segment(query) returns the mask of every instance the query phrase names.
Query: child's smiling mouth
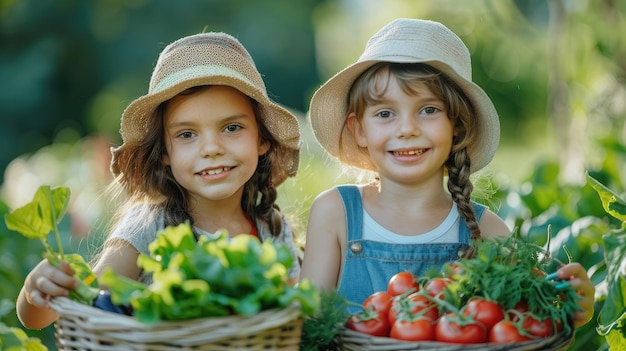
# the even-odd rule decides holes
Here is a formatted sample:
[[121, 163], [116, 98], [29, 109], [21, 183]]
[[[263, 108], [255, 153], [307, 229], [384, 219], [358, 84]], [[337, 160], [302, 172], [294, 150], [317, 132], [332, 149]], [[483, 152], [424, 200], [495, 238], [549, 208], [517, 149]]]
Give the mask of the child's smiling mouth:
[[201, 176], [214, 175], [221, 174], [221, 173], [229, 171], [235, 167], [225, 167], [227, 166], [223, 167], [211, 169], [207, 169], [199, 172], [197, 174]]
[[429, 150], [427, 149], [413, 149], [411, 150], [405, 150], [391, 151], [391, 153], [395, 156], [417, 156], [422, 154]]

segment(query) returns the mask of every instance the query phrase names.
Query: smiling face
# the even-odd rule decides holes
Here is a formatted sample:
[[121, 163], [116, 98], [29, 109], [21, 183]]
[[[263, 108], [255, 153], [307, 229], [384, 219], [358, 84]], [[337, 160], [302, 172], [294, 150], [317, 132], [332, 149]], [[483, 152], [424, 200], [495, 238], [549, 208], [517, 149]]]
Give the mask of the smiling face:
[[234, 88], [225, 86], [209, 86], [187, 95], [179, 95], [170, 100], [164, 110], [165, 141], [167, 153], [163, 158], [164, 163], [170, 166], [173, 176], [180, 185], [187, 190], [192, 201], [200, 202], [207, 201], [240, 201], [244, 185], [252, 176], [257, 168], [258, 157], [268, 151], [269, 145], [260, 141], [258, 125], [250, 98]]
[[352, 130], [356, 143], [368, 152], [372, 162], [376, 167], [381, 180], [388, 179], [401, 183], [424, 182], [434, 178], [441, 182], [444, 172], [444, 164], [449, 157], [452, 146], [454, 128], [453, 123], [448, 116], [444, 102], [431, 91], [424, 83], [412, 82], [409, 90], [392, 75], [387, 75], [386, 78], [377, 79], [373, 87], [377, 94], [365, 104], [360, 116], [353, 112], [348, 117], [348, 126]]

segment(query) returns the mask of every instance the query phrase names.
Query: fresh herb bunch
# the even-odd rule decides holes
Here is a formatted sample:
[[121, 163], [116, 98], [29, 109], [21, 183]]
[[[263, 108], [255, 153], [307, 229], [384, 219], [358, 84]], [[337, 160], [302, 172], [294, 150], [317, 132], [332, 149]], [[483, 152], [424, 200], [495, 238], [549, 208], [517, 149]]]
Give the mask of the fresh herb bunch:
[[[443, 272], [453, 275], [454, 284], [450, 284], [447, 297], [459, 306], [465, 305], [472, 297], [479, 296], [498, 303], [506, 310], [513, 309], [519, 302], [527, 303], [529, 310], [541, 320], [548, 318], [554, 321], [569, 321], [579, 308], [578, 303], [579, 296], [573, 288], [569, 287], [559, 291], [554, 282], [546, 280], [546, 269], [552, 265], [553, 261], [543, 248], [531, 243], [516, 235], [503, 239], [486, 239], [476, 243], [476, 253], [474, 257], [457, 261], [443, 268]], [[565, 323], [566, 332], [571, 331], [569, 323]]]
[[[90, 267], [79, 254], [64, 254], [61, 240], [57, 224], [61, 221], [67, 210], [70, 196], [70, 189], [66, 187], [60, 187], [52, 188], [47, 185], [43, 185], [38, 188], [31, 202], [5, 215], [5, 222], [8, 229], [13, 230], [30, 239], [41, 239], [46, 251], [43, 255], [53, 266], [58, 267], [62, 261], [68, 262], [79, 281], [78, 287], [74, 290], [70, 290], [69, 298], [80, 303], [91, 305], [99, 290], [96, 278]], [[55, 237], [57, 253], [48, 241], [48, 235], [52, 232]]]
[[347, 300], [335, 290], [329, 293], [321, 292], [320, 297], [320, 305], [317, 312], [304, 318], [300, 346], [300, 350], [305, 351], [325, 351], [339, 349], [335, 337], [344, 327], [349, 315], [346, 311], [346, 307], [352, 303]]
[[155, 241], [150, 244], [150, 255], [139, 255], [138, 264], [146, 273], [152, 274], [153, 282], [147, 285], [118, 275], [111, 270], [105, 271], [100, 278], [101, 283], [109, 288], [114, 304], [131, 304], [137, 319], [149, 325], [163, 320], [176, 321], [196, 318], [225, 316], [234, 314], [252, 315], [266, 309], [283, 308], [298, 302], [304, 315], [315, 313], [319, 304], [319, 294], [309, 281], [300, 282], [296, 288], [288, 285], [287, 270], [293, 263], [293, 256], [285, 245], [268, 241], [262, 242], [252, 235], [242, 234], [230, 238], [225, 230], [218, 231], [214, 237], [202, 236], [197, 242], [189, 224], [184, 223], [175, 227], [171, 226], [159, 232]]

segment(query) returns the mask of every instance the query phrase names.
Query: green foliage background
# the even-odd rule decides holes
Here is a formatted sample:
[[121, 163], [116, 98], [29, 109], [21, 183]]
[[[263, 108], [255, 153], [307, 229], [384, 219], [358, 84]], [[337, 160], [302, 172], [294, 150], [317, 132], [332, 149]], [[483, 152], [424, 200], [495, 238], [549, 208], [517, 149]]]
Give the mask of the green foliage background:
[[[358, 58], [368, 37], [395, 17], [427, 18], [444, 22], [467, 43], [473, 58], [474, 80], [490, 94], [501, 117], [502, 139], [494, 161], [486, 170], [475, 176], [477, 199], [491, 206], [512, 228], [544, 245], [550, 227], [552, 249], [559, 258], [566, 261], [564, 246], [588, 269], [598, 288], [597, 310], [602, 307], [606, 269], [602, 236], [620, 224], [604, 212], [597, 193], [584, 182], [585, 171], [619, 194], [626, 192], [626, 132], [625, 128], [626, 74], [626, 3], [607, 0], [503, 0], [420, 0], [351, 0], [269, 0], [265, 1], [187, 0], [177, 1], [155, 0], [5, 0], [0, 2], [0, 127], [0, 167], [4, 175], [0, 192], [0, 215], [27, 202], [40, 184], [65, 185], [73, 190], [67, 218], [61, 224], [68, 252], [77, 252], [88, 258], [97, 250], [113, 207], [101, 195], [111, 178], [108, 171], [109, 147], [120, 143], [118, 132], [120, 113], [131, 100], [144, 94], [159, 51], [178, 37], [203, 31], [223, 31], [235, 35], [250, 50], [273, 98], [296, 112], [300, 117], [304, 143], [299, 174], [280, 188], [280, 206], [292, 219], [302, 239], [310, 203], [317, 194], [333, 185], [356, 180], [322, 152], [309, 131], [306, 113], [311, 93], [326, 79]], [[40, 261], [41, 245], [8, 231], [2, 221], [0, 227], [0, 318], [6, 325], [19, 326], [12, 307], [25, 275]], [[595, 320], [577, 332], [572, 350], [607, 350], [605, 339], [597, 334]], [[41, 331], [27, 331], [54, 349], [52, 327]]]

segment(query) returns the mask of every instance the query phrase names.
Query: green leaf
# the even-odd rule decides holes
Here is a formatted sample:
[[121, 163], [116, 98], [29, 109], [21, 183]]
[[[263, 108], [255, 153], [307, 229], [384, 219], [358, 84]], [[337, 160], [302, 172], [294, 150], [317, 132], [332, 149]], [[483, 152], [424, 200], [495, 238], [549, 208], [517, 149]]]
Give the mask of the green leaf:
[[7, 299], [2, 298], [0, 301], [0, 319], [6, 316], [10, 313], [15, 309], [15, 305], [14, 301]]
[[310, 280], [304, 279], [295, 287], [287, 287], [285, 291], [280, 298], [281, 306], [285, 307], [296, 301], [300, 304], [303, 315], [313, 315], [319, 311], [321, 302], [321, 297], [320, 293], [311, 282]]
[[597, 191], [601, 199], [604, 208], [607, 213], [618, 219], [622, 221], [626, 221], [626, 201], [625, 201], [612, 191], [587, 173], [587, 180], [589, 185]]
[[[620, 230], [616, 230], [604, 236], [605, 252], [605, 260], [607, 264], [607, 272], [606, 281], [608, 288], [607, 296], [604, 305], [599, 314], [598, 331], [601, 335], [607, 335], [614, 331], [619, 332], [626, 341], [626, 334], [624, 326], [626, 322], [626, 228], [621, 228]], [[618, 336], [613, 335], [612, 340]]]
[[99, 278], [100, 283], [108, 288], [111, 293], [112, 302], [116, 304], [130, 304], [133, 295], [141, 293], [146, 288], [145, 284], [118, 274], [109, 267], [106, 267]]
[[13, 327], [8, 327], [2, 323], [0, 323], [0, 350], [7, 351], [46, 351], [47, 349], [38, 338], [29, 337], [23, 330]]
[[59, 187], [52, 189], [47, 185], [42, 185], [37, 190], [31, 202], [5, 215], [5, 221], [8, 228], [18, 232], [28, 238], [34, 238], [45, 239], [48, 234], [53, 231], [57, 224], [66, 213], [69, 201], [70, 191], [68, 187]]
[[162, 267], [167, 267], [172, 255], [185, 251], [192, 251], [196, 245], [196, 240], [192, 231], [189, 223], [185, 222], [177, 226], [169, 226], [158, 232], [156, 238], [149, 246], [151, 257], [160, 262]]
[[588, 183], [597, 191], [601, 199], [605, 211], [614, 217], [622, 221], [622, 227], [609, 233], [603, 237], [605, 249], [605, 260], [607, 267], [606, 283], [608, 290], [605, 302], [599, 314], [597, 332], [605, 336], [610, 346], [615, 349], [623, 349], [626, 345], [626, 202], [597, 180], [587, 174]]
[[46, 240], [47, 235], [52, 231], [53, 227], [51, 223], [42, 217], [42, 211], [39, 204], [35, 203], [29, 203], [19, 208], [8, 214], [5, 214], [5, 222], [8, 229], [15, 231], [30, 239], [39, 239]]
[[610, 350], [626, 350], [626, 340], [623, 335], [624, 334], [620, 332], [615, 329], [613, 329], [610, 333], [606, 335], [606, 339]]
[[0, 331], [0, 338], [2, 341], [1, 345], [2, 345], [4, 349], [9, 349], [9, 348], [18, 346], [21, 347], [22, 345], [22, 340], [20, 336], [25, 332], [16, 328], [12, 328], [6, 327], [2, 324], [3, 328]]
[[67, 254], [64, 258], [66, 262], [68, 262], [70, 266], [74, 271], [76, 277], [80, 280], [86, 285], [90, 287], [98, 288], [97, 278], [91, 269], [91, 268], [81, 255], [77, 254]]
[[[85, 261], [83, 257], [78, 254], [70, 254], [64, 256], [63, 259], [68, 263], [75, 273], [74, 275], [79, 281], [77, 288], [69, 292], [69, 298], [74, 301], [85, 304], [90, 305], [92, 304], [99, 291], [99, 287], [96, 275], [93, 272], [91, 268]], [[53, 265], [58, 266], [60, 262], [59, 257], [49, 255], [45, 255]]]
[[23, 351], [44, 351], [48, 350], [46, 346], [44, 346], [38, 338], [28, 338], [28, 339], [24, 341], [23, 347]]
[[60, 223], [61, 219], [65, 216], [69, 205], [69, 201], [71, 194], [70, 188], [65, 187], [56, 187], [52, 189], [52, 198], [54, 202], [55, 214], [56, 223]]

